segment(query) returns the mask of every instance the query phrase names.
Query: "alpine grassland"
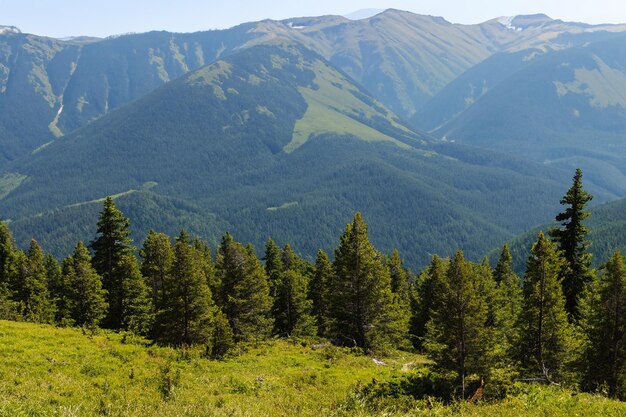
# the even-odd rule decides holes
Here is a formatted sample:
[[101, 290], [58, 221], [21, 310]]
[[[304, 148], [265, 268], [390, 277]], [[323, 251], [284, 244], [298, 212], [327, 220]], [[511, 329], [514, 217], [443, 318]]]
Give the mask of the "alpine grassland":
[[499, 402], [459, 402], [446, 405], [434, 399], [389, 401], [365, 394], [365, 386], [386, 387], [430, 364], [423, 356], [402, 352], [380, 359], [384, 364], [350, 349], [336, 347], [313, 339], [276, 340], [241, 346], [225, 360], [208, 360], [201, 348], [179, 349], [154, 346], [144, 339], [125, 333], [115, 333], [101, 330], [95, 333], [78, 329], [0, 320], [0, 416], [180, 416], [516, 416], [623, 416], [626, 412], [626, 404], [597, 395], [578, 393], [561, 387], [530, 384], [517, 384], [509, 397]]

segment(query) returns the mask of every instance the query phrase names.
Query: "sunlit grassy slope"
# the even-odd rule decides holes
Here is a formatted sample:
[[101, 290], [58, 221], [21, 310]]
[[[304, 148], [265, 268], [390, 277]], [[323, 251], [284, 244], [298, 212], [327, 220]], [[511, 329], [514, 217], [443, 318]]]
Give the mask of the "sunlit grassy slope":
[[366, 383], [375, 378], [382, 380], [424, 359], [418, 356], [407, 354], [385, 360], [386, 366], [376, 365], [370, 357], [355, 355], [348, 351], [323, 344], [275, 341], [252, 346], [223, 361], [211, 361], [201, 358], [202, 350], [178, 350], [148, 346], [140, 340], [125, 340], [122, 335], [105, 333], [92, 336], [82, 334], [80, 330], [55, 328], [47, 326], [0, 321], [0, 416], [39, 415], [99, 415], [147, 416], [212, 415], [258, 416], [268, 415], [285, 416], [321, 416], [333, 413], [344, 400], [351, 388], [360, 381]]
[[95, 335], [85, 334], [77, 329], [62, 329], [41, 325], [0, 321], [0, 416], [89, 416], [93, 415], [132, 416], [362, 416], [370, 415], [389, 416], [621, 416], [626, 415], [626, 404], [587, 394], [577, 394], [559, 387], [523, 386], [516, 395], [498, 403], [488, 404], [463, 403], [446, 406], [433, 402], [418, 403], [418, 408], [394, 407], [382, 410], [373, 408], [354, 395], [354, 387], [375, 380], [382, 382], [427, 362], [422, 356], [405, 353], [384, 359], [385, 365], [376, 365], [371, 357], [359, 355], [324, 343], [277, 340], [243, 348], [224, 361], [212, 361], [202, 358], [202, 350], [179, 350], [151, 346], [141, 339], [103, 332]]

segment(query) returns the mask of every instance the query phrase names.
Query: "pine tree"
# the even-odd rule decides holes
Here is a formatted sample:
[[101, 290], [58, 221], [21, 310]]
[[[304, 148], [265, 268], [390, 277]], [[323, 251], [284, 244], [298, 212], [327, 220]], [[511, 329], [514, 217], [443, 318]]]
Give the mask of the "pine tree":
[[140, 254], [142, 259], [141, 266], [141, 272], [145, 279], [150, 289], [150, 296], [154, 315], [161, 308], [164, 294], [164, 284], [168, 279], [167, 275], [170, 273], [173, 260], [173, 252], [170, 240], [168, 236], [162, 233], [157, 233], [152, 230], [150, 230], [144, 242]]
[[270, 313], [272, 302], [269, 292], [269, 287], [267, 275], [261, 266], [251, 246], [244, 247], [239, 243], [234, 241], [228, 232], [222, 239], [219, 249], [219, 256], [216, 264], [216, 268], [221, 278], [222, 286], [220, 299], [222, 300], [222, 310], [227, 317], [232, 329], [236, 341], [244, 341], [259, 340], [267, 338], [271, 332], [273, 325]]
[[482, 379], [489, 374], [488, 354], [491, 350], [492, 339], [488, 327], [489, 311], [484, 289], [484, 274], [477, 273], [477, 268], [466, 262], [462, 251], [457, 251], [439, 285], [431, 311], [431, 319], [427, 324], [424, 346], [429, 355], [436, 362], [436, 367], [444, 371], [455, 372], [460, 389], [460, 397], [465, 399], [468, 375], [476, 375]]
[[346, 226], [340, 245], [335, 252], [334, 270], [336, 277], [333, 281], [331, 291], [331, 304], [330, 309], [333, 322], [333, 335], [344, 344], [360, 347], [368, 351], [385, 349], [391, 345], [397, 345], [406, 335], [407, 329], [393, 304], [393, 297], [389, 269], [384, 266], [381, 255], [376, 251], [368, 239], [367, 228], [360, 213], [356, 213], [352, 223]]
[[265, 271], [268, 278], [269, 287], [270, 291], [270, 295], [272, 298], [276, 298], [283, 270], [283, 265], [282, 261], [281, 250], [271, 238], [269, 238], [266, 243], [265, 248], [265, 255], [263, 259], [265, 262]]
[[208, 356], [214, 359], [219, 359], [224, 357], [235, 345], [234, 336], [227, 317], [221, 310], [217, 309], [215, 314], [210, 344], [208, 347]]
[[129, 225], [129, 220], [125, 218], [122, 212], [116, 208], [114, 201], [110, 196], [105, 199], [103, 210], [100, 215], [97, 225], [97, 238], [90, 244], [94, 252], [93, 265], [97, 273], [102, 277], [103, 287], [107, 292], [107, 302], [109, 307], [103, 325], [108, 328], [117, 329], [121, 328], [122, 308], [122, 277], [115, 273], [116, 267], [121, 261], [122, 257], [133, 253], [134, 249], [131, 244]]
[[11, 285], [7, 276], [8, 272], [7, 267], [8, 267], [7, 263], [12, 257], [15, 250], [15, 246], [11, 232], [6, 224], [0, 221], [0, 319], [12, 320], [16, 319], [19, 313], [19, 305], [13, 300], [14, 296], [12, 290]]
[[69, 285], [65, 280], [61, 267], [56, 259], [52, 255], [48, 255], [45, 262], [46, 272], [49, 291], [51, 300], [54, 305], [55, 315], [54, 319], [55, 323], [63, 326], [67, 326], [73, 323], [71, 307], [71, 297]]
[[187, 234], [183, 229], [177, 239], [174, 248], [174, 258], [171, 269], [164, 284], [164, 296], [161, 310], [157, 312], [156, 323], [157, 338], [162, 343], [173, 345], [182, 345], [205, 344], [210, 342], [213, 329], [213, 322], [216, 308], [204, 273], [201, 256], [191, 245]]
[[6, 264], [12, 252], [14, 252], [16, 249], [13, 237], [8, 227], [5, 223], [0, 221], [0, 285], [7, 282], [6, 271]]
[[499, 353], [500, 358], [506, 360], [510, 356], [509, 354], [515, 343], [515, 337], [516, 321], [521, 311], [522, 297], [522, 291], [519, 278], [512, 269], [512, 258], [508, 246], [505, 244], [502, 249], [498, 263], [493, 273], [493, 279], [496, 285], [494, 296], [492, 302], [492, 307], [494, 311], [494, 327], [496, 332], [495, 338], [498, 343]]
[[447, 262], [434, 255], [429, 266], [425, 271], [421, 273], [416, 282], [411, 288], [411, 304], [410, 337], [415, 349], [419, 350], [423, 350], [424, 346], [424, 338], [426, 334], [426, 325], [430, 320], [434, 301], [440, 285], [442, 285], [447, 268]]
[[[269, 269], [266, 262], [266, 270], [274, 277], [275, 293], [272, 309], [272, 316], [274, 320], [274, 333], [283, 336], [294, 336], [311, 335], [315, 333], [315, 322], [311, 313], [312, 303], [308, 298], [308, 277], [303, 274], [301, 267], [303, 263], [288, 244], [281, 251], [279, 259], [268, 258], [272, 265]], [[271, 240], [267, 246], [270, 250], [265, 252], [272, 254]]]
[[5, 273], [12, 299], [18, 307], [20, 314], [24, 320], [42, 323], [51, 323], [54, 318], [54, 306], [49, 295], [47, 283], [47, 276], [44, 261], [44, 254], [36, 241], [32, 240], [27, 254], [19, 250], [15, 250], [11, 252], [5, 262]]
[[24, 284], [28, 293], [24, 313], [26, 320], [42, 323], [51, 323], [54, 321], [55, 311], [54, 304], [51, 299], [48, 288], [48, 277], [45, 262], [44, 254], [37, 242], [33, 239], [30, 243], [28, 254], [28, 271], [26, 277], [26, 281]]
[[572, 185], [560, 202], [563, 205], [568, 205], [567, 209], [556, 216], [556, 221], [561, 222], [563, 229], [557, 228], [550, 230], [550, 234], [562, 252], [566, 262], [560, 272], [564, 295], [566, 299], [566, 309], [569, 315], [570, 319], [578, 317], [578, 299], [585, 286], [592, 278], [592, 274], [590, 270], [591, 255], [588, 251], [589, 243], [586, 239], [589, 231], [582, 222], [592, 213], [585, 211], [587, 203], [594, 197], [582, 188], [582, 171], [577, 168]]
[[312, 302], [312, 314], [316, 320], [318, 336], [327, 336], [329, 329], [329, 293], [328, 289], [333, 285], [334, 275], [332, 264], [324, 251], [320, 249], [317, 255], [314, 273], [309, 286], [309, 298]]
[[623, 257], [619, 252], [615, 252], [604, 268], [604, 273], [587, 300], [588, 306], [583, 310], [588, 310], [587, 325], [587, 335], [589, 342], [583, 358], [584, 372], [583, 385], [587, 390], [595, 391], [607, 387], [609, 396], [618, 398], [622, 400], [626, 399], [626, 268]]
[[562, 289], [559, 279], [559, 275], [564, 262], [555, 245], [551, 242], [540, 232], [537, 240], [533, 245], [527, 263], [523, 286], [523, 292], [524, 298], [518, 324], [519, 340], [516, 345], [523, 369], [532, 377], [540, 376], [548, 381], [559, 377], [568, 358], [568, 351], [570, 343], [570, 332]]
[[120, 319], [121, 329], [127, 330], [140, 335], [147, 335], [152, 327], [154, 317], [153, 310], [148, 287], [142, 275], [136, 258], [132, 255], [123, 255], [115, 268], [115, 274], [121, 278], [122, 301], [121, 320]]
[[75, 325], [91, 328], [97, 327], [104, 317], [107, 309], [106, 296], [106, 290], [103, 289], [101, 279], [93, 267], [91, 258], [87, 249], [81, 241], [76, 246], [72, 256], [65, 259], [62, 266], [64, 281], [68, 286], [67, 291], [70, 297], [71, 315], [73, 321]]
[[199, 260], [201, 264], [201, 267], [204, 273], [205, 279], [211, 291], [214, 301], [221, 288], [221, 282], [219, 281], [219, 277], [215, 270], [215, 266], [212, 257], [211, 250], [207, 242], [195, 236], [192, 243], [193, 248], [199, 256]]

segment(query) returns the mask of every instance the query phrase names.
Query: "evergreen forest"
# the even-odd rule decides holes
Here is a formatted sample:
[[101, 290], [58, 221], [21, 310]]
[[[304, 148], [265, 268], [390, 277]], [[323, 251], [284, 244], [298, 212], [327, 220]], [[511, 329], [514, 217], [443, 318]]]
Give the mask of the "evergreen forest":
[[151, 229], [138, 248], [133, 245], [129, 219], [117, 208], [113, 197], [106, 198], [94, 227], [96, 231], [91, 242], [78, 242], [72, 254], [59, 261], [33, 240], [25, 251], [16, 246], [8, 224], [0, 223], [0, 319], [79, 328], [87, 335], [112, 334], [143, 338], [148, 345], [200, 351], [201, 361], [225, 360], [268, 340], [281, 340], [332, 346], [375, 358], [390, 358], [402, 351], [426, 355], [425, 365], [384, 382], [374, 381], [356, 386], [347, 402], [358, 401], [373, 410], [397, 409], [430, 401], [449, 404], [502, 401], [523, 386], [552, 386], [626, 400], [626, 263], [619, 250], [593, 268], [585, 222], [592, 197], [584, 188], [579, 168], [561, 202], [564, 210], [556, 216], [557, 226], [534, 237], [522, 276], [516, 275], [509, 246], [503, 245], [493, 266], [487, 256], [479, 263], [468, 261], [460, 249], [450, 259], [433, 255], [429, 265], [417, 274], [406, 268], [400, 252], [382, 253], [369, 241], [368, 226], [358, 211], [340, 234], [332, 254], [319, 250], [314, 263], [300, 258], [296, 248], [267, 239], [261, 260], [252, 245], [242, 243], [226, 232], [216, 248], [183, 230], [174, 238]]

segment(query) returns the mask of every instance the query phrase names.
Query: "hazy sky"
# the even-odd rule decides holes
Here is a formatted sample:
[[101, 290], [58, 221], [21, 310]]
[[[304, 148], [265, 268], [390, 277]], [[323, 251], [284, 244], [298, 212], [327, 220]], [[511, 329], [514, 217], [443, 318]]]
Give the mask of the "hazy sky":
[[267, 1], [255, 0], [90, 0], [0, 0], [0, 25], [15, 25], [25, 32], [58, 37], [77, 35], [107, 36], [114, 34], [160, 30], [187, 32], [230, 27], [240, 23], [268, 18], [281, 19], [291, 17], [330, 14], [346, 14], [360, 9], [371, 8], [381, 9], [394, 8], [425, 14], [441, 16], [454, 23], [478, 23], [495, 17], [521, 14], [544, 13], [556, 19], [594, 23], [626, 23], [626, 0], [415, 0], [411, 1], [371, 0], [271, 0]]

